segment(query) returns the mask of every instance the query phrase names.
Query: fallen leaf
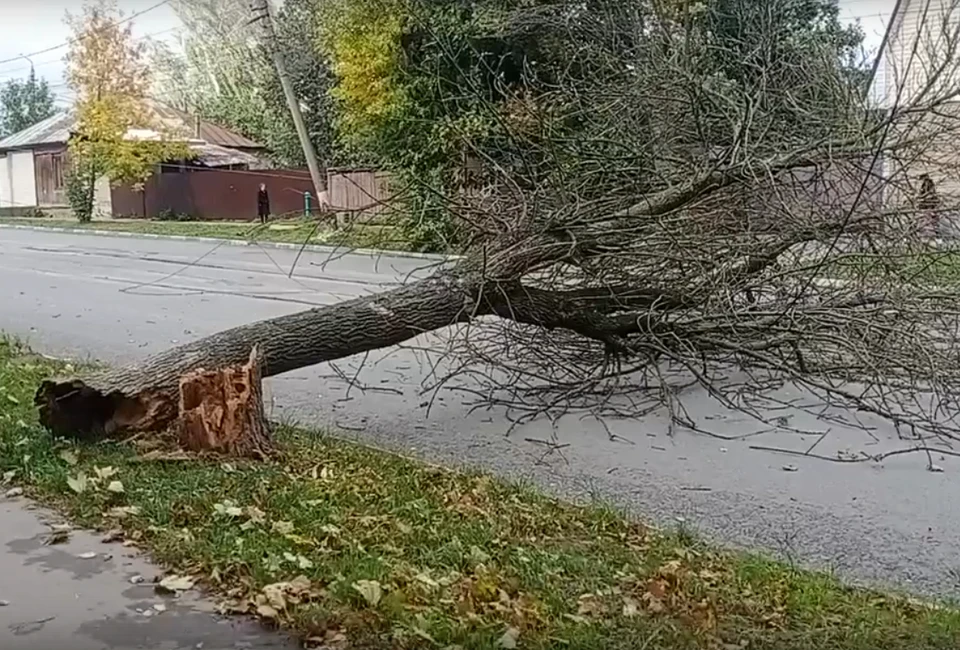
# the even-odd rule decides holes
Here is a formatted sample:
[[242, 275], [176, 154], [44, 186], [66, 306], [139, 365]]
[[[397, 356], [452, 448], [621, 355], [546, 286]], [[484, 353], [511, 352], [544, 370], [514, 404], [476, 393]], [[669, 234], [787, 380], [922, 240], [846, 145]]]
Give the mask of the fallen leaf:
[[10, 601], [4, 600], [0, 600], [0, 607], [5, 607], [9, 605], [10, 603]]
[[272, 526], [273, 531], [284, 535], [292, 533], [294, 529], [293, 523], [288, 521], [275, 521]]
[[73, 452], [69, 450], [62, 450], [58, 456], [63, 460], [69, 465], [73, 466], [78, 463], [78, 459], [77, 455]]
[[228, 500], [224, 500], [223, 502], [214, 504], [214, 509], [215, 513], [222, 516], [237, 517], [243, 514], [243, 510], [232, 501]]
[[160, 581], [156, 586], [156, 591], [171, 593], [176, 593], [194, 588], [195, 581], [188, 576], [169, 575]]
[[111, 529], [102, 537], [101, 542], [104, 543], [110, 543], [114, 542], [119, 541], [124, 538], [124, 533], [122, 529]]
[[12, 488], [8, 490], [4, 493], [5, 498], [13, 498], [21, 496], [23, 493], [23, 489], [19, 487], [15, 487], [17, 488]]
[[264, 604], [258, 606], [256, 611], [259, 616], [266, 618], [271, 619], [275, 619], [279, 616], [279, 612], [276, 609], [269, 605]]
[[518, 641], [520, 634], [520, 630], [510, 626], [499, 640], [499, 647], [509, 650], [518, 648]]
[[791, 472], [795, 472], [798, 471], [798, 467], [794, 465], [790, 464], [782, 466], [783, 471]]
[[382, 587], [378, 581], [358, 580], [352, 586], [364, 599], [370, 607], [376, 607], [382, 598]]
[[625, 618], [634, 618], [639, 612], [639, 604], [633, 598], [625, 597], [623, 600], [623, 608], [622, 613]]
[[108, 479], [117, 474], [119, 470], [111, 466], [104, 467], [95, 467], [94, 470], [95, 473], [99, 479], [104, 480]]
[[157, 603], [153, 605], [153, 607], [157, 612], [163, 612], [167, 610], [167, 608], [165, 604], [161, 603]]
[[106, 516], [110, 518], [122, 519], [130, 515], [136, 515], [140, 513], [139, 507], [135, 506], [121, 506], [112, 508], [105, 513]]
[[86, 490], [88, 483], [85, 473], [80, 472], [74, 477], [67, 477], [66, 481], [71, 490], [78, 494], [82, 493]]
[[76, 555], [80, 559], [93, 559], [97, 557], [97, 553], [93, 552], [86, 552]]
[[17, 470], [10, 470], [3, 473], [2, 478], [0, 478], [0, 485], [4, 485], [9, 483], [17, 474]]
[[124, 487], [122, 482], [118, 480], [110, 482], [107, 488], [108, 491], [115, 493], [124, 493]]
[[45, 545], [54, 545], [66, 542], [69, 538], [69, 530], [55, 530], [43, 540]]

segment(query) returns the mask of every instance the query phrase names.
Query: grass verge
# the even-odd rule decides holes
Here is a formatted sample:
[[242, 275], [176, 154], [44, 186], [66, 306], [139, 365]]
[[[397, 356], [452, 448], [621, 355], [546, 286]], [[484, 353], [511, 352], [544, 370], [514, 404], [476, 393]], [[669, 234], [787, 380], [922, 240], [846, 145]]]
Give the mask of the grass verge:
[[250, 612], [330, 647], [363, 648], [693, 649], [954, 649], [960, 646], [960, 613], [892, 595], [843, 587], [829, 576], [801, 571], [761, 557], [717, 551], [685, 535], [665, 534], [629, 521], [611, 509], [575, 507], [482, 475], [439, 469], [321, 435], [288, 428], [277, 430], [284, 458], [271, 463], [227, 463], [209, 459], [151, 460], [131, 444], [74, 445], [53, 441], [36, 425], [31, 396], [40, 378], [69, 369], [30, 353], [10, 340], [0, 337], [0, 477], [0, 494], [13, 488], [62, 511], [79, 524], [113, 531], [150, 552], [157, 561], [224, 596], [229, 610]]
[[97, 230], [115, 232], [213, 238], [232, 240], [269, 242], [299, 244], [334, 245], [396, 251], [410, 251], [411, 246], [400, 238], [396, 227], [356, 225], [344, 230], [321, 229], [314, 231], [315, 222], [299, 219], [284, 220], [261, 226], [257, 223], [245, 222], [156, 221], [139, 219], [121, 220], [107, 220], [82, 223], [75, 220], [40, 218], [2, 218], [0, 224], [65, 228], [72, 230]]

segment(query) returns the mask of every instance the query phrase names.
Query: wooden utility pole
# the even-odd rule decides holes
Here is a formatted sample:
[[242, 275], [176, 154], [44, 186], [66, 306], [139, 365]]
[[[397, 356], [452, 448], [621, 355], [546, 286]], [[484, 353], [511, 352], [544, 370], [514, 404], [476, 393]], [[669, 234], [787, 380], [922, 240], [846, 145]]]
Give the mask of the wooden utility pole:
[[300, 110], [300, 106], [284, 62], [283, 55], [277, 39], [270, 10], [269, 0], [252, 0], [251, 7], [253, 14], [253, 21], [261, 24], [263, 44], [273, 60], [292, 118], [294, 122], [316, 193], [318, 207], [324, 212], [329, 206], [328, 192], [325, 168], [321, 168]]

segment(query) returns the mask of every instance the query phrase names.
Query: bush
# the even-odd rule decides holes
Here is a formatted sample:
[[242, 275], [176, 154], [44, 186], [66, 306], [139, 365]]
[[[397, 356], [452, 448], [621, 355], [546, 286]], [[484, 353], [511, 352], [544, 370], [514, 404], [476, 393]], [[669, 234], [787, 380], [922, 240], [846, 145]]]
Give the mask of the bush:
[[185, 213], [178, 213], [168, 208], [159, 212], [156, 217], [156, 221], [169, 222], [186, 222], [197, 221], [198, 219], [193, 215]]
[[84, 165], [79, 164], [72, 167], [65, 180], [67, 199], [71, 209], [80, 223], [92, 222], [94, 197], [92, 176]]

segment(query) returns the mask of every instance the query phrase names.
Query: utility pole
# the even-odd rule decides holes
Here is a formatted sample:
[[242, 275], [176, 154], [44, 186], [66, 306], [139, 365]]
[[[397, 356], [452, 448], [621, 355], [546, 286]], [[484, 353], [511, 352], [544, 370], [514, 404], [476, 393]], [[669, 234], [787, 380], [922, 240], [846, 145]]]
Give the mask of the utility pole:
[[258, 22], [261, 26], [263, 43], [273, 60], [295, 126], [317, 195], [318, 206], [322, 211], [329, 207], [328, 192], [325, 169], [322, 170], [302, 117], [298, 100], [284, 62], [283, 55], [278, 43], [270, 10], [269, 0], [252, 0], [251, 7], [253, 14], [253, 22]]

